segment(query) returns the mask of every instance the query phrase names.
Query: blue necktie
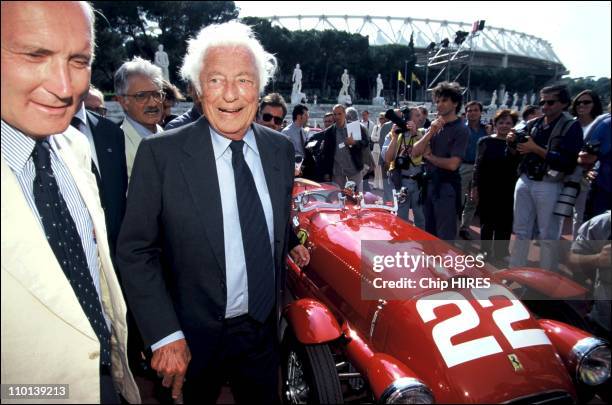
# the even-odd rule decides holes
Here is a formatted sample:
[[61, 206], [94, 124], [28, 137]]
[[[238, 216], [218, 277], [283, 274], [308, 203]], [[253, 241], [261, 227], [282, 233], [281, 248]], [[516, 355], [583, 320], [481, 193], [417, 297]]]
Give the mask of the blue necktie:
[[47, 140], [37, 140], [32, 155], [36, 171], [33, 187], [33, 192], [36, 206], [40, 215], [48, 242], [55, 256], [71, 286], [100, 343], [101, 349], [100, 366], [111, 366], [110, 348], [110, 333], [104, 318], [98, 294], [95, 288], [88, 266], [83, 246], [74, 221], [61, 194], [51, 166], [50, 153], [50, 146]]
[[275, 301], [274, 280], [274, 266], [267, 225], [263, 208], [252, 174], [244, 158], [243, 149], [244, 141], [232, 141], [230, 147], [232, 151], [232, 161], [242, 238], [248, 277], [249, 315], [254, 319], [262, 323], [266, 321], [271, 311]]

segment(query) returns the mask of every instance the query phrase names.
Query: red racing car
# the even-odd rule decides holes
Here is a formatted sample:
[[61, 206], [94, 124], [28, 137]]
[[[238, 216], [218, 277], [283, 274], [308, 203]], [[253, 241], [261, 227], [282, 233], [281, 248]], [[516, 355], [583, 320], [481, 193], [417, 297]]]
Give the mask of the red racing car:
[[[287, 287], [291, 297], [284, 310], [282, 373], [284, 400], [289, 403], [333, 403], [352, 402], [409, 403], [574, 403], [586, 400], [607, 386], [610, 375], [610, 351], [607, 342], [565, 323], [535, 317], [503, 283], [502, 279], [520, 282], [553, 296], [575, 293], [579, 288], [570, 281], [538, 269], [524, 269], [491, 273], [486, 269], [470, 269], [460, 274], [446, 267], [423, 262], [409, 273], [412, 278], [399, 277], [398, 263], [393, 264], [386, 280], [379, 280], [385, 273], [376, 268], [376, 253], [407, 246], [422, 256], [442, 251], [455, 259], [461, 252], [395, 216], [398, 195], [393, 206], [378, 204], [348, 189], [297, 179], [294, 186], [293, 226], [301, 241], [311, 252], [310, 264], [302, 270], [288, 259]], [[387, 285], [379, 298], [365, 297], [376, 285]], [[471, 278], [486, 282], [465, 282]]]

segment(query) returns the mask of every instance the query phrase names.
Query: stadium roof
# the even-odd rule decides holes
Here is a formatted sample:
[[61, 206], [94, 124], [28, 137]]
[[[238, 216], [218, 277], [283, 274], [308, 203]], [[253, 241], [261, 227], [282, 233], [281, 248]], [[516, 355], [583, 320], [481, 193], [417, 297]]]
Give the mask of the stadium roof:
[[[345, 31], [368, 36], [371, 45], [408, 44], [412, 33], [414, 33], [414, 45], [417, 50], [427, 48], [432, 42], [439, 43], [446, 38], [453, 43], [457, 31], [472, 32], [472, 23], [441, 20], [413, 18], [342, 15], [296, 15], [292, 16], [275, 16], [263, 17], [271, 22], [273, 26], [278, 26], [293, 30], [324, 30], [328, 29]], [[477, 53], [487, 53], [523, 57], [563, 66], [549, 42], [537, 37], [520, 32], [485, 25], [485, 28], [472, 38], [472, 49]]]

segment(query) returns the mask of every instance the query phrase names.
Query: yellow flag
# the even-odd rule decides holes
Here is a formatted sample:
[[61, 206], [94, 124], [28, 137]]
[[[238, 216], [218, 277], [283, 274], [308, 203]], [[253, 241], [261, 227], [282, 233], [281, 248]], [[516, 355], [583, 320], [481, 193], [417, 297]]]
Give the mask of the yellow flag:
[[417, 76], [416, 76], [413, 71], [412, 76], [411, 80], [413, 80], [411, 81], [418, 83], [416, 84], [421, 85], [421, 83]]
[[400, 81], [406, 83], [405, 80], [402, 75], [400, 71], [398, 69], [398, 81]]

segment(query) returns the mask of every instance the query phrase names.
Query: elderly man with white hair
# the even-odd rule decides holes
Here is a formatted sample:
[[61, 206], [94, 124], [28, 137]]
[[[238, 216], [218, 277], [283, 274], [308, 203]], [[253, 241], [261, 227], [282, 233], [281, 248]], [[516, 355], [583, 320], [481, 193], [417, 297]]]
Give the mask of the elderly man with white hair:
[[281, 303], [280, 294], [286, 253], [294, 167], [294, 148], [290, 141], [280, 133], [254, 123], [259, 97], [276, 68], [276, 58], [264, 50], [248, 26], [235, 21], [203, 28], [195, 39], [190, 40], [181, 73], [197, 89], [204, 115], [195, 122], [143, 140], [135, 158], [126, 213], [119, 239], [118, 261], [127, 297], [145, 342], [153, 351], [152, 366], [163, 378], [163, 384], [172, 388], [172, 398], [179, 399], [182, 389], [185, 402], [214, 403], [224, 382], [228, 380], [238, 403], [278, 403], [278, 357], [276, 337]]
[[125, 62], [116, 72], [114, 78], [114, 85], [117, 98], [126, 115], [121, 127], [125, 134], [125, 150], [128, 178], [129, 179], [131, 175], [135, 155], [141, 140], [163, 130], [158, 124], [162, 116], [164, 95], [162, 91], [163, 83], [162, 70], [147, 60], [135, 56], [131, 61]]

